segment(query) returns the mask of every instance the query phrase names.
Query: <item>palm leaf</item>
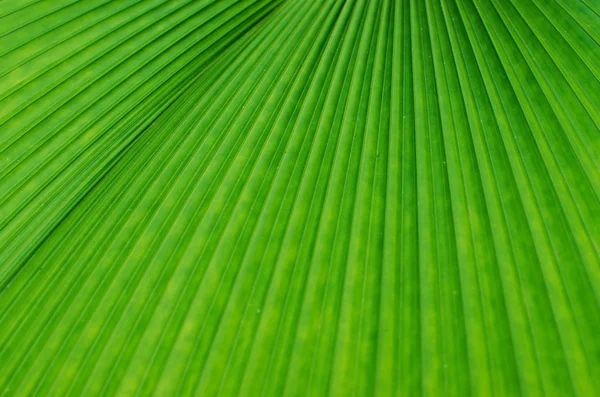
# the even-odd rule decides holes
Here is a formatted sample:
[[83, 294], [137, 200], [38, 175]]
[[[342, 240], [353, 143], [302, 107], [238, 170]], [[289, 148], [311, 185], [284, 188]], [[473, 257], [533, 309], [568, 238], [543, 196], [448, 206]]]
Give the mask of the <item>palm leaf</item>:
[[0, 0], [0, 392], [9, 396], [178, 395], [364, 395], [591, 396], [600, 394], [600, 6], [594, 0], [310, 0]]

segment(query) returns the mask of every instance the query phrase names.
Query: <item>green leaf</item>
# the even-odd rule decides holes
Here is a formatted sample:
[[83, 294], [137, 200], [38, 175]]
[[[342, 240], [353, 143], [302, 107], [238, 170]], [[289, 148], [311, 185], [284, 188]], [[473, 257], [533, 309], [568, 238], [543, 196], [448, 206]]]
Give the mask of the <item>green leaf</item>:
[[216, 396], [359, 396], [594, 396], [600, 393], [600, 7], [595, 0], [0, 0], [0, 394], [10, 396], [183, 395]]

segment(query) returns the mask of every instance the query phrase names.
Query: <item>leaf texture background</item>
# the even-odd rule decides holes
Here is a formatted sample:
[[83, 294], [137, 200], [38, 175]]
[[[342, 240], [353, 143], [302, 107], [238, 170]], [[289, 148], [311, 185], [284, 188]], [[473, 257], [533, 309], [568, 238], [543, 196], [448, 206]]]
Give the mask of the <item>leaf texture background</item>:
[[600, 2], [587, 0], [0, 0], [0, 394], [9, 396], [184, 395], [215, 396], [417, 396], [598, 396], [600, 385]]

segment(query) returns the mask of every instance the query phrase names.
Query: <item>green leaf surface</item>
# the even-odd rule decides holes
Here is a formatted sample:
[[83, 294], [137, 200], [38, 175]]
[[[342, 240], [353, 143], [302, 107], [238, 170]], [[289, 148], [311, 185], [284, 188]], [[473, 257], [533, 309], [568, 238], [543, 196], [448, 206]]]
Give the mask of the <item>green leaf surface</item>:
[[418, 396], [600, 396], [600, 2], [589, 0], [0, 0], [0, 396]]

